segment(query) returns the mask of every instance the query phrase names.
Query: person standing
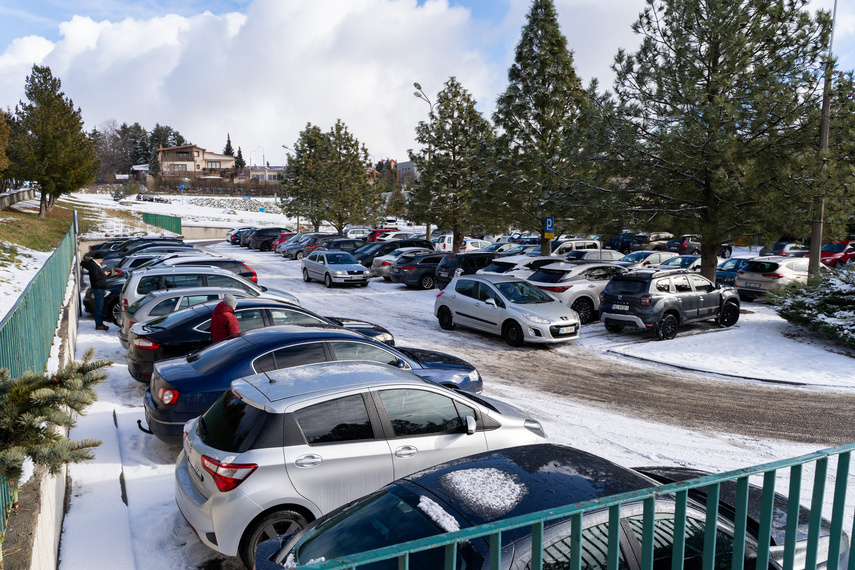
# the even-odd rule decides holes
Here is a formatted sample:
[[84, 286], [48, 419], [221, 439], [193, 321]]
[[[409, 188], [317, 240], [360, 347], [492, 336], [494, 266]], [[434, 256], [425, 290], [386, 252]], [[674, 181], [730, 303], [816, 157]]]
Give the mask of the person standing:
[[236, 297], [230, 294], [226, 294], [221, 302], [215, 307], [211, 322], [211, 328], [212, 342], [215, 343], [239, 333], [239, 325], [234, 312], [237, 302]]
[[95, 251], [88, 260], [86, 258], [80, 265], [88, 271], [90, 286], [93, 292], [93, 316], [95, 321], [96, 329], [105, 331], [110, 329], [103, 323], [103, 312], [105, 292], [107, 287], [106, 272], [101, 266], [102, 261], [104, 257], [104, 253], [100, 251]]

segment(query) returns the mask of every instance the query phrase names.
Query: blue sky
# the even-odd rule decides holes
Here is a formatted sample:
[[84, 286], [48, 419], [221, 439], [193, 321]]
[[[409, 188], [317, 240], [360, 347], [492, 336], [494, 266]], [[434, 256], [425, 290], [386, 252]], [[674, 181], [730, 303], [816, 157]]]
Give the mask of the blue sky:
[[[137, 121], [150, 130], [157, 122], [178, 129], [189, 141], [216, 152], [222, 151], [227, 136], [255, 163], [284, 164], [286, 152], [309, 122], [327, 130], [340, 118], [376, 158], [407, 159], [407, 149], [415, 147], [414, 126], [427, 115], [428, 105], [413, 96], [413, 81], [418, 81], [432, 100], [452, 75], [474, 96], [482, 113], [490, 118], [497, 95], [506, 88], [507, 72], [531, 0], [82, 0], [0, 0], [0, 108], [13, 108], [22, 97], [25, 79], [34, 64], [46, 65], [62, 80], [63, 90], [81, 108], [87, 129]], [[563, 32], [573, 53], [577, 72], [586, 84], [596, 76], [602, 88], [610, 88], [613, 78], [610, 66], [619, 47], [634, 51], [639, 41], [629, 27], [644, 7], [644, 0], [554, 0]], [[855, 68], [855, 11], [841, 2], [834, 48], [843, 69]], [[834, 0], [812, 0], [812, 7], [830, 8]]]

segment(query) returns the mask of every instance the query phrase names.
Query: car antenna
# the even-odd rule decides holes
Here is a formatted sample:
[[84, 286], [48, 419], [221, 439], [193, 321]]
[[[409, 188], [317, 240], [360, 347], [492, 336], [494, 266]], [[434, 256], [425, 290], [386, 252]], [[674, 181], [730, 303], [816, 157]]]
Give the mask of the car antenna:
[[264, 372], [263, 372], [268, 379], [268, 383], [271, 384], [276, 383], [276, 380], [270, 377], [267, 371], [266, 371]]

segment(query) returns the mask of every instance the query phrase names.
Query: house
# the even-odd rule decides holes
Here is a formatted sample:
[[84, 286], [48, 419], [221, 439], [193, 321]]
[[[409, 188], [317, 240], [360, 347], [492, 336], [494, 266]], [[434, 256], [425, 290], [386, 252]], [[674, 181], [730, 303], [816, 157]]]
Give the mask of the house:
[[228, 155], [213, 153], [195, 145], [182, 146], [158, 149], [158, 154], [160, 166], [160, 173], [162, 177], [179, 176], [189, 178], [195, 178], [203, 176], [222, 176], [226, 173], [235, 169], [235, 157]]

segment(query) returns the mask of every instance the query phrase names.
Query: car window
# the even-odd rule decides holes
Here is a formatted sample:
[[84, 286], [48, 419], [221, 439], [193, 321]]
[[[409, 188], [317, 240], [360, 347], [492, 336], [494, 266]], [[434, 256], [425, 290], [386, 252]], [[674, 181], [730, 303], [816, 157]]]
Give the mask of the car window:
[[690, 292], [692, 291], [691, 287], [688, 280], [686, 276], [677, 276], [673, 278], [673, 282], [675, 289], [677, 293]]
[[377, 362], [394, 366], [397, 366], [399, 358], [396, 355], [382, 348], [365, 343], [360, 342], [342, 341], [329, 342], [337, 361], [345, 361], [364, 360]]
[[[607, 566], [608, 544], [608, 522], [583, 529], [581, 544], [581, 568], [588, 570], [606, 570]], [[547, 546], [543, 550], [543, 570], [568, 570], [571, 566], [571, 537], [567, 536], [562, 538]], [[622, 550], [619, 551], [618, 570], [626, 569], [628, 567]], [[526, 567], [527, 570], [531, 568], [530, 562]]]
[[265, 425], [268, 415], [266, 411], [248, 405], [234, 394], [230, 389], [202, 415], [197, 429], [201, 440], [204, 444], [218, 450], [236, 453], [242, 453], [250, 449]]
[[613, 276], [609, 268], [599, 267], [597, 268], [593, 268], [587, 271], [586, 274], [587, 279], [597, 281], [608, 280]]
[[497, 293], [488, 285], [484, 283], [478, 283], [477, 292], [477, 299], [480, 301], [486, 301], [489, 299], [493, 299], [496, 303], [498, 307], [503, 307], [506, 305], [504, 303]]
[[138, 284], [137, 289], [137, 293], [143, 295], [147, 294], [151, 292], [159, 289], [159, 278], [155, 276], [146, 276], [142, 278]]
[[352, 395], [313, 405], [294, 412], [294, 416], [306, 439], [309, 444], [339, 443], [343, 442], [375, 439], [369, 416], [362, 395]]
[[189, 307], [198, 304], [218, 300], [220, 296], [217, 294], [201, 294], [197, 295], [189, 295], [182, 297], [179, 306], [181, 309]]
[[184, 288], [205, 286], [203, 275], [193, 274], [180, 274], [178, 275], [168, 275], [163, 278], [164, 287], [168, 289], [177, 288]]
[[290, 324], [306, 325], [327, 324], [326, 322], [314, 316], [306, 314], [302, 312], [285, 308], [278, 309], [270, 309], [270, 314], [273, 325], [292, 325]]
[[239, 330], [242, 332], [264, 327], [263, 315], [261, 309], [244, 309], [242, 310], [235, 310], [234, 313], [239, 325]]
[[161, 316], [169, 314], [175, 311], [175, 308], [179, 298], [171, 298], [162, 301], [155, 306], [149, 313], [150, 316]]
[[322, 343], [305, 343], [281, 348], [256, 358], [253, 362], [253, 369], [257, 372], [269, 372], [274, 370], [322, 362], [327, 362], [327, 356]]
[[242, 289], [256, 297], [257, 295], [252, 288], [240, 280], [226, 275], [216, 275], [212, 274], [207, 276], [208, 280], [208, 287], [233, 288]]
[[664, 293], [670, 292], [670, 280], [666, 278], [660, 279], [655, 282], [655, 287], [658, 292], [666, 292]]
[[695, 289], [695, 291], [702, 293], [707, 293], [712, 291], [716, 286], [706, 279], [700, 276], [692, 275], [690, 278]]
[[801, 272], [808, 272], [808, 266], [809, 262], [806, 258], [805, 260], [801, 260], [797, 261], [793, 264], [793, 270]]
[[404, 437], [418, 435], [433, 435], [458, 432], [463, 424], [452, 399], [429, 391], [410, 389], [399, 389], [397, 390], [381, 390], [379, 393], [392, 425], [395, 437]]
[[495, 285], [503, 297], [512, 303], [519, 304], [525, 304], [548, 303], [554, 301], [555, 299], [527, 282], [510, 282], [500, 283]]
[[455, 291], [460, 294], [468, 297], [475, 298], [476, 292], [475, 282], [471, 280], [465, 279], [459, 279], [455, 286]]

